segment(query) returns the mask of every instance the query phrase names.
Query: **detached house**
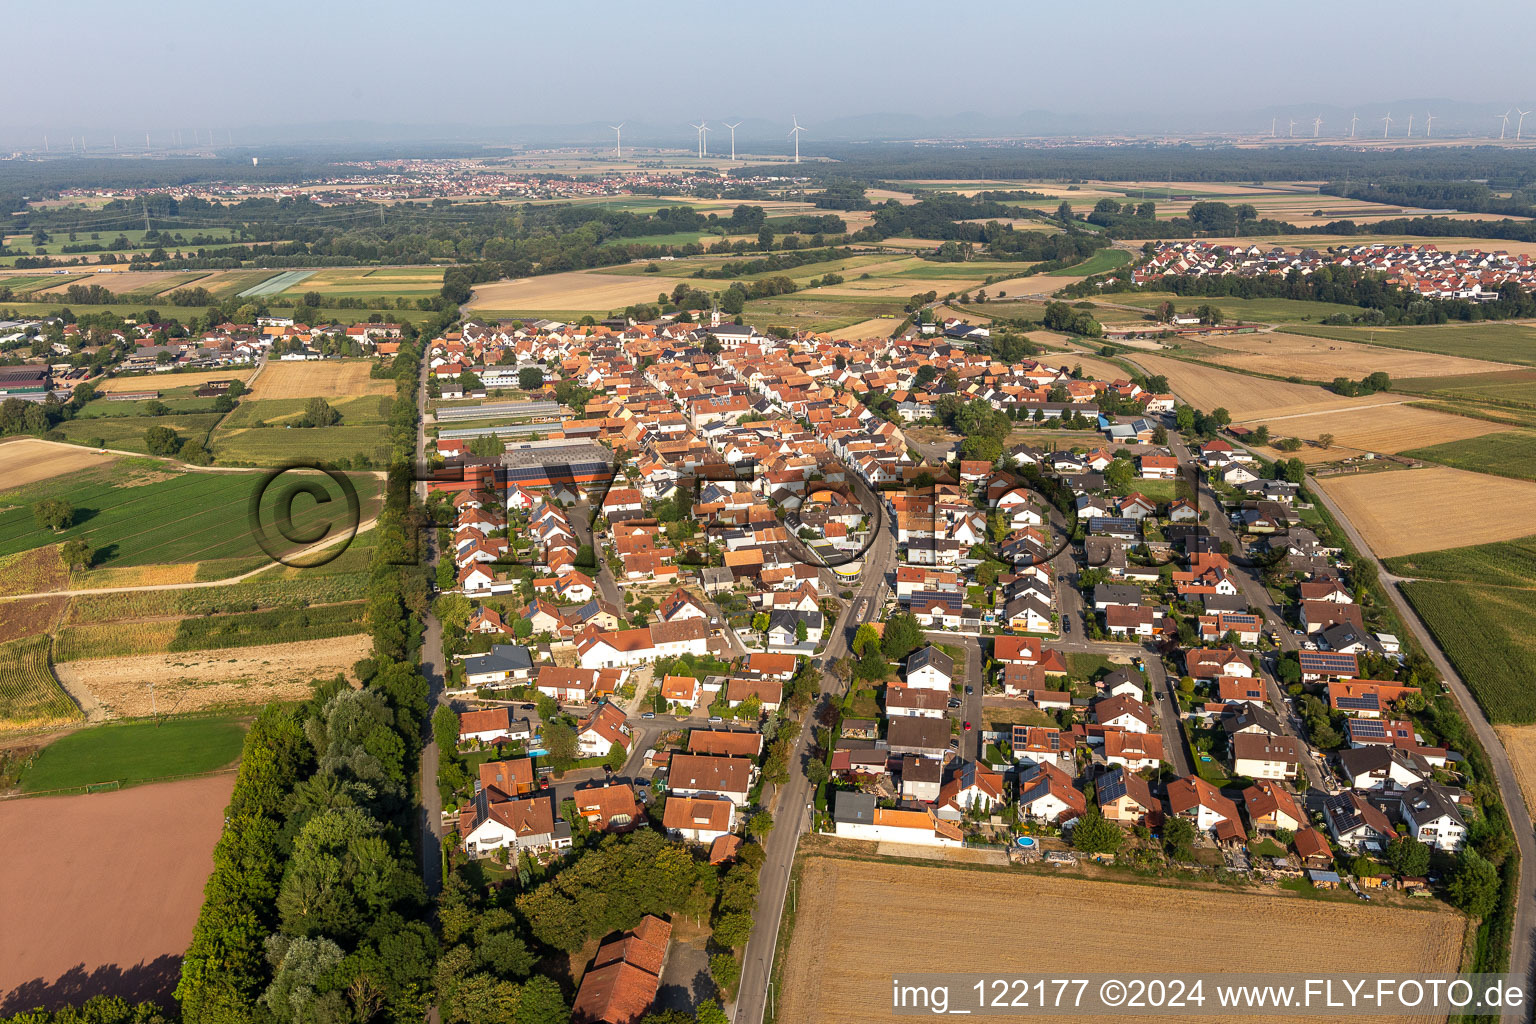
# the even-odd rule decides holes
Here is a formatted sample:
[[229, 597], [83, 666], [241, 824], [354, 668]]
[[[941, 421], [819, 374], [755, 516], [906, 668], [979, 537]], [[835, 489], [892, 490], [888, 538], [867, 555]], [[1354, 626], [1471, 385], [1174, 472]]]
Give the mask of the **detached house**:
[[604, 702], [597, 705], [592, 712], [580, 725], [577, 735], [578, 753], [583, 757], [606, 757], [615, 746], [627, 750], [630, 731], [623, 711], [613, 704]]
[[1191, 775], [1168, 783], [1167, 790], [1169, 805], [1173, 813], [1190, 819], [1199, 831], [1213, 834], [1220, 841], [1239, 841], [1247, 838], [1235, 803], [1221, 794], [1215, 786], [1198, 776]]

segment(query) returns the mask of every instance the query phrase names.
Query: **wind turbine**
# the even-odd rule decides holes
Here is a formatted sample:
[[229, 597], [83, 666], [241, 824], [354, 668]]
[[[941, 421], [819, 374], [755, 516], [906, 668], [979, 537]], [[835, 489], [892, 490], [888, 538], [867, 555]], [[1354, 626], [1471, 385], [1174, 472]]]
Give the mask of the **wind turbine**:
[[1289, 137], [1294, 139], [1294, 128], [1296, 123], [1295, 119], [1289, 119]]
[[1502, 115], [1495, 115], [1496, 119], [1501, 119], [1501, 130], [1499, 140], [1502, 141], [1506, 138], [1507, 124], [1511, 111], [1507, 111]]
[[1356, 124], [1359, 119], [1357, 114], [1352, 116], [1351, 121], [1350, 137], [1354, 138], [1356, 134]]
[[1407, 127], [1407, 138], [1411, 139], [1414, 115], [1410, 114]]
[[1384, 131], [1383, 138], [1385, 139], [1389, 137], [1390, 124], [1391, 124], [1393, 120], [1390, 115], [1390, 112], [1383, 117], [1384, 127]]
[[793, 127], [790, 133], [794, 138], [795, 147], [794, 154], [794, 163], [798, 164], [800, 162], [799, 145], [799, 137], [800, 133], [807, 130], [798, 125], [797, 118], [792, 116]]
[[708, 131], [707, 122], [701, 120], [700, 124], [694, 125], [690, 124], [698, 133], [698, 154], [701, 159], [706, 155], [705, 134]]
[[1314, 118], [1314, 138], [1318, 138], [1320, 133], [1320, 127], [1323, 120], [1320, 115]]
[[621, 140], [620, 131], [625, 123], [621, 122], [619, 126], [609, 126], [616, 134], [616, 142], [615, 153], [616, 159], [622, 159]]
[[736, 159], [734, 132], [741, 124], [741, 121], [735, 124], [725, 123], [725, 126], [730, 130], [731, 146], [731, 161], [735, 163]]
[[1425, 137], [1430, 138], [1432, 131], [1432, 123], [1434, 119], [1433, 114], [1426, 112], [1425, 131]]
[[1271, 138], [1276, 138], [1276, 132], [1277, 118], [1272, 117], [1271, 134]]
[[1519, 115], [1519, 119], [1517, 123], [1517, 134], [1516, 141], [1518, 142], [1522, 140], [1523, 120], [1524, 116], [1532, 112], [1528, 110], [1519, 110], [1517, 107], [1515, 112]]

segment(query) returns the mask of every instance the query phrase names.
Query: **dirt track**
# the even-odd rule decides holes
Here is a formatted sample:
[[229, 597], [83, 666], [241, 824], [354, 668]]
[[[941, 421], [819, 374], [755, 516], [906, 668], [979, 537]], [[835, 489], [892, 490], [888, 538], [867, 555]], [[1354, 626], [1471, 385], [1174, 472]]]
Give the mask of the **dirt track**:
[[148, 998], [167, 1004], [201, 904], [234, 775], [226, 774], [89, 795], [19, 799], [0, 803], [0, 903], [6, 922], [0, 929], [0, 1015], [40, 1005], [50, 1008], [98, 994], [120, 995], [132, 1002]]

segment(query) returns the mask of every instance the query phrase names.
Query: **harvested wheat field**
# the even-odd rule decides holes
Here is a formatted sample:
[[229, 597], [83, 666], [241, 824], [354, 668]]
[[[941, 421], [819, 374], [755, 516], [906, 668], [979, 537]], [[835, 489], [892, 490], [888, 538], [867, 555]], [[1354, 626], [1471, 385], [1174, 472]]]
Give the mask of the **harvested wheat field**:
[[[34, 798], [0, 803], [0, 862], [8, 867], [0, 878], [0, 906], [7, 907], [7, 927], [0, 931], [0, 1015], [40, 1006], [54, 1008], [100, 994], [167, 1004], [178, 978], [181, 957], [190, 942], [234, 780], [233, 772], [208, 777], [85, 795]], [[38, 828], [43, 822], [70, 822], [68, 828]]]
[[1178, 397], [1197, 408], [1208, 412], [1219, 407], [1227, 408], [1235, 421], [1261, 421], [1267, 417], [1351, 407], [1370, 400], [1335, 395], [1317, 386], [1270, 380], [1166, 357], [1137, 352], [1130, 360], [1150, 374], [1166, 376]]
[[[659, 292], [670, 292], [686, 279], [656, 275], [624, 276], [588, 271], [573, 271], [534, 277], [497, 281], [475, 287], [468, 305], [470, 309], [576, 311], [604, 312], [634, 304], [654, 302]], [[687, 281], [690, 287], [702, 286], [698, 281]]]
[[83, 286], [100, 286], [118, 295], [135, 294], [154, 294], [166, 288], [184, 281], [188, 278], [188, 273], [179, 271], [121, 271], [97, 273], [73, 283]]
[[1375, 404], [1315, 413], [1291, 414], [1264, 420], [1269, 426], [1272, 438], [1295, 436], [1313, 442], [1325, 434], [1334, 435], [1331, 449], [1310, 445], [1295, 453], [1277, 453], [1299, 458], [1308, 463], [1335, 461], [1363, 452], [1394, 453], [1425, 446], [1483, 436], [1506, 428], [1503, 424], [1417, 408], [1400, 401], [1382, 401], [1378, 398]]
[[252, 371], [242, 367], [231, 367], [223, 370], [209, 371], [169, 372], [138, 376], [115, 377], [93, 382], [98, 393], [115, 393], [153, 390], [164, 391], [175, 388], [200, 386], [211, 381], [239, 380], [243, 382], [248, 381]]
[[[1164, 974], [1250, 970], [1337, 970], [1337, 950], [1350, 949], [1350, 971], [1418, 974], [1456, 971], [1463, 942], [1464, 918], [1450, 911], [1325, 902], [1260, 892], [1206, 891], [998, 871], [882, 863], [813, 855], [804, 860], [797, 895], [806, 897], [787, 948], [777, 989], [777, 1019], [802, 1024], [853, 1024], [891, 1021], [891, 977], [898, 974], [974, 970], [1039, 974], [1127, 971]], [[1047, 927], [1048, 941], [1005, 940], [1015, 920], [1068, 923], [1068, 927]], [[1177, 1020], [1175, 1016], [1125, 1017], [1121, 1020]], [[990, 1015], [972, 1020], [1009, 1019]]]
[[395, 386], [391, 379], [372, 379], [370, 373], [373, 363], [365, 360], [269, 361], [252, 386], [250, 397], [254, 399], [331, 398], [394, 394]]
[[1220, 352], [1202, 352], [1199, 357], [1238, 369], [1260, 373], [1328, 381], [1339, 376], [1357, 379], [1378, 371], [1388, 372], [1393, 378], [1455, 375], [1521, 369], [1516, 366], [1435, 353], [1383, 348], [1379, 346], [1274, 332], [1201, 339], [1202, 344]]
[[1536, 808], [1536, 725], [1518, 726], [1494, 725], [1495, 730], [1504, 746], [1517, 778], [1519, 785], [1528, 808]]
[[901, 323], [901, 319], [889, 318], [875, 318], [827, 332], [828, 336], [835, 340], [864, 340], [890, 337], [891, 332]]
[[1380, 558], [1508, 540], [1536, 533], [1536, 483], [1437, 466], [1428, 468], [1315, 478], [1315, 483], [1337, 504]]
[[[305, 698], [312, 679], [350, 673], [352, 665], [371, 651], [371, 640], [366, 634], [329, 639], [216, 650], [82, 660], [55, 665], [55, 671], [62, 685], [72, 694], [85, 693], [108, 718], [146, 716], [154, 710], [182, 712]], [[148, 686], [155, 683], [153, 708]]]
[[93, 450], [74, 445], [28, 437], [22, 437], [0, 444], [0, 478], [6, 490], [113, 462], [118, 456], [101, 454]]

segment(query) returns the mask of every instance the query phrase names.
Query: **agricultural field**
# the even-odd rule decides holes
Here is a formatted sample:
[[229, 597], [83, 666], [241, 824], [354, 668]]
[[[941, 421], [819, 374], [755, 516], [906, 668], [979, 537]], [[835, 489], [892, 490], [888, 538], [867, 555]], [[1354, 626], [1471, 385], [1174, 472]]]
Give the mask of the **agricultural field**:
[[399, 297], [416, 298], [437, 295], [442, 287], [444, 271], [442, 267], [392, 267], [327, 268], [319, 270], [277, 292], [264, 292], [260, 294], [281, 294], [294, 299], [310, 292], [317, 292], [327, 298], [363, 298]]
[[901, 318], [905, 298], [858, 298], [814, 292], [792, 294], [750, 301], [746, 305], [741, 319], [743, 323], [763, 329], [777, 327], [793, 330], [832, 331], [863, 321], [880, 318], [887, 314]]
[[1106, 248], [1098, 251], [1087, 260], [1075, 265], [1049, 272], [1046, 276], [1061, 277], [1084, 277], [1104, 273], [1126, 265], [1131, 262], [1132, 254], [1124, 249]]
[[[1202, 890], [966, 868], [887, 863], [813, 854], [802, 858], [797, 892], [808, 897], [780, 954], [776, 1019], [797, 1024], [858, 1024], [891, 1020], [891, 976], [951, 969], [944, 965], [983, 959], [989, 971], [1049, 974], [1053, 971], [1116, 970], [1146, 974], [1253, 970], [1285, 949], [1287, 970], [1329, 970], [1340, 944], [1316, 942], [1317, 935], [1328, 935], [1354, 951], [1351, 969], [1368, 973], [1426, 974], [1455, 971], [1460, 959], [1465, 921], [1450, 911], [1313, 900], [1252, 891]], [[932, 939], [936, 919], [964, 921], [996, 917], [998, 907], [1025, 907], [1041, 921], [1093, 921], [1093, 927], [1059, 929], [1048, 943], [1002, 942], [983, 930], [953, 935], [941, 948]], [[879, 956], [869, 954], [866, 939], [882, 935]], [[1198, 922], [1198, 941], [1191, 941], [1191, 922]], [[942, 908], [935, 910], [934, 893], [943, 893]]]
[[1496, 588], [1473, 582], [1461, 583], [1421, 581], [1401, 583], [1400, 588], [1458, 670], [1491, 722], [1514, 724], [1536, 724], [1536, 612], [1536, 589]]
[[328, 461], [364, 457], [372, 464], [383, 464], [389, 457], [388, 438], [378, 425], [344, 423], [337, 426], [301, 429], [286, 429], [279, 425], [272, 429], [218, 430], [212, 437], [211, 448], [217, 462], [228, 465], [281, 466], [297, 460]]
[[1502, 371], [1471, 372], [1452, 376], [1394, 378], [1392, 385], [1394, 391], [1418, 394], [1455, 401], [1484, 402], [1505, 407], [1536, 409], [1536, 370], [1513, 369]]
[[76, 721], [81, 717], [80, 709], [60, 687], [50, 669], [49, 658], [50, 638], [45, 635], [37, 635], [0, 644], [0, 731], [61, 725]]
[[1378, 403], [1382, 398], [1358, 399], [1339, 396], [1315, 386], [1265, 379], [1138, 351], [1126, 357], [1150, 374], [1165, 375], [1181, 400], [1206, 411], [1221, 407], [1227, 408], [1236, 422], [1261, 422], [1267, 417], [1317, 412], [1350, 407], [1365, 402]]
[[[1302, 334], [1405, 350], [1460, 356], [1468, 359], [1536, 366], [1536, 326], [1524, 323], [1500, 322], [1483, 322], [1389, 327], [1356, 327], [1310, 326], [1293, 329]], [[1220, 306], [1226, 311], [1227, 305], [1224, 301]]]
[[[248, 514], [254, 488], [263, 485], [265, 473], [159, 472], [147, 480], [116, 468], [88, 470], [65, 480], [44, 482], [0, 493], [0, 556], [80, 537], [87, 539], [95, 550], [97, 565], [128, 566], [260, 555], [262, 551], [249, 529]], [[303, 496], [293, 502], [294, 536], [325, 526], [337, 531], [347, 527], [345, 501], [334, 500], [323, 505]], [[32, 504], [47, 498], [61, 499], [75, 508], [75, 525], [56, 533], [34, 521]], [[378, 506], [380, 483], [372, 474], [353, 475], [364, 521], [372, 517]], [[263, 494], [262, 523], [274, 523], [278, 499], [287, 492], [286, 486], [272, 486]], [[324, 483], [324, 476], [297, 474]], [[340, 491], [332, 481], [328, 493]]]
[[366, 359], [322, 360], [268, 361], [248, 393], [254, 399], [284, 399], [318, 397], [329, 399], [373, 395], [394, 395], [395, 387], [392, 378], [377, 379], [369, 376], [375, 361]]
[[1340, 314], [1355, 316], [1364, 312], [1360, 306], [1277, 298], [1245, 299], [1226, 297], [1210, 297], [1180, 296], [1170, 292], [1128, 292], [1109, 295], [1096, 300], [1102, 309], [1097, 318], [1106, 323], [1117, 323], [1125, 320], [1125, 312], [1114, 307], [1126, 306], [1144, 309], [1149, 313], [1164, 301], [1169, 301], [1182, 310], [1209, 303], [1219, 308], [1229, 322], [1234, 320], [1270, 324], [1293, 324], [1318, 322], [1331, 315]]
[[201, 774], [231, 765], [239, 756], [245, 730], [238, 719], [229, 716], [185, 717], [103, 725], [76, 730], [44, 746], [21, 776], [19, 787], [23, 792], [40, 793], [84, 789], [111, 782], [123, 787], [179, 776]]
[[1402, 451], [1403, 455], [1470, 471], [1525, 480], [1536, 480], [1536, 430], [1505, 430], [1477, 437]]
[[13, 273], [0, 272], [0, 288], [10, 288], [15, 295], [25, 295], [38, 291], [49, 291], [75, 283], [90, 275], [86, 273], [41, 274], [31, 271], [20, 271]]
[[1536, 483], [1486, 475], [1447, 467], [1424, 468], [1316, 478], [1313, 483], [1337, 503], [1378, 557], [1386, 558], [1510, 540], [1536, 534]]
[[[170, 653], [79, 660], [56, 666], [62, 684], [97, 706], [105, 717], [142, 717], [154, 713], [173, 714], [259, 705], [273, 700], [288, 701], [307, 698], [312, 680], [350, 673], [353, 665], [372, 651], [371, 638], [364, 634], [329, 639], [259, 645], [215, 651]], [[149, 686], [154, 683], [152, 702]]]
[[1510, 541], [1425, 552], [1385, 559], [1388, 571], [1401, 577], [1456, 582], [1480, 583], [1490, 587], [1536, 587], [1536, 535]]
[[[1253, 334], [1202, 338], [1192, 341], [1174, 342], [1175, 347], [1199, 359], [1243, 371], [1281, 377], [1298, 377], [1314, 381], [1332, 381], [1336, 376], [1358, 379], [1378, 371], [1389, 372], [1396, 386], [1398, 377], [1437, 379], [1488, 370], [1489, 364], [1460, 357], [1425, 352], [1383, 351], [1381, 347], [1281, 332], [1265, 332]], [[1519, 372], [1512, 364], [1502, 368]]]
[[1226, 408], [1235, 422], [1250, 426], [1268, 424], [1272, 438], [1295, 436], [1311, 441], [1331, 433], [1335, 439], [1331, 450], [1309, 445], [1296, 454], [1306, 462], [1334, 461], [1362, 451], [1393, 453], [1412, 448], [1475, 437], [1499, 431], [1500, 424], [1418, 408], [1402, 400], [1380, 395], [1352, 398], [1336, 395], [1317, 386], [1272, 380], [1165, 357], [1137, 352], [1129, 359], [1149, 373], [1166, 375], [1179, 398], [1203, 410]]
[[1505, 748], [1527, 806], [1536, 806], [1536, 726], [1515, 726], [1500, 725], [1494, 727]]
[[[76, 412], [74, 419], [114, 419], [144, 417], [152, 417], [150, 402], [157, 401], [165, 406], [174, 415], [194, 415], [211, 413], [217, 411], [214, 407], [217, 398], [171, 397], [170, 393], [162, 392], [161, 399], [136, 401], [96, 399], [86, 404]], [[178, 387], [175, 392], [190, 391]]]
[[163, 391], [175, 388], [196, 388], [212, 381], [239, 380], [243, 383], [248, 381], [253, 371], [250, 367], [231, 366], [220, 370], [174, 371], [152, 374], [112, 377], [94, 382], [97, 393], [103, 394], [145, 391]]
[[[208, 276], [209, 272], [143, 271], [116, 271], [94, 273], [84, 278], [71, 281], [85, 286], [99, 286], [108, 290], [118, 297], [133, 296], [149, 297], [190, 285]], [[54, 289], [39, 289], [32, 294], [33, 301], [42, 300], [47, 301], [48, 296], [54, 293]], [[58, 301], [62, 301], [63, 292], [58, 291]]]
[[[572, 271], [562, 273], [492, 282], [475, 286], [467, 307], [486, 316], [504, 315], [508, 312], [534, 313], [545, 310], [555, 313], [603, 314], [633, 304], [653, 302], [661, 291], [670, 292], [686, 279], [655, 274], [632, 277], [589, 271]], [[689, 286], [697, 286], [700, 282], [688, 281]]]
[[[251, 428], [262, 422], [275, 426], [300, 420], [306, 410], [309, 398], [263, 398], [259, 399], [245, 399], [220, 423], [219, 432], [240, 428]], [[342, 417], [342, 425], [386, 423], [393, 401], [393, 395], [367, 394], [326, 400]]]
[[0, 444], [0, 480], [4, 481], [7, 490], [97, 467], [112, 465], [119, 457], [83, 450], [77, 447], [31, 437], [15, 437]]
[[68, 599], [62, 596], [52, 596], [38, 599], [11, 601], [0, 601], [0, 644], [49, 633], [57, 625], [66, 607]]
[[[6, 957], [0, 959], [0, 1014], [31, 1008], [47, 997], [56, 1002], [82, 991], [170, 1005], [182, 956], [190, 942], [234, 780], [233, 772], [214, 776], [110, 792], [0, 802], [0, 859], [10, 868], [0, 876], [0, 905], [7, 907], [7, 926], [28, 941], [8, 944]], [[38, 821], [69, 821], [74, 828], [36, 828]]]
[[828, 332], [834, 340], [860, 340], [889, 337], [903, 321], [900, 316], [885, 316], [863, 321]]
[[149, 454], [146, 439], [147, 429], [157, 426], [166, 427], [174, 431], [180, 439], [197, 441], [206, 447], [210, 433], [222, 417], [220, 413], [184, 413], [157, 417], [139, 416], [88, 417], [63, 421], [55, 428], [70, 442], [75, 444], [143, 454]]

